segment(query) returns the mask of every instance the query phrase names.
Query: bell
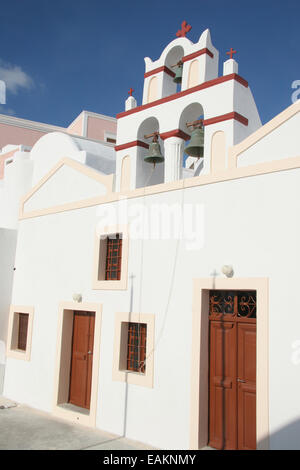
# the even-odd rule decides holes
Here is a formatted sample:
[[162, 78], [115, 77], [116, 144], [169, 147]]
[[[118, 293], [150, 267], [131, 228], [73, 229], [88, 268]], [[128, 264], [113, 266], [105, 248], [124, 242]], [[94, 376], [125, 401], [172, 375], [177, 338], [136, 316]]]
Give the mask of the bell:
[[190, 142], [186, 148], [185, 149], [185, 153], [190, 156], [199, 158], [203, 157], [204, 151], [204, 132], [203, 128], [197, 128], [192, 131]]
[[175, 76], [173, 80], [173, 82], [177, 83], [181, 83], [182, 81], [182, 67], [183, 69], [182, 65], [179, 65], [176, 69]]
[[145, 155], [144, 161], [148, 163], [154, 163], [152, 164], [160, 163], [164, 161], [164, 158], [161, 152], [160, 146], [158, 142], [154, 141], [155, 142], [150, 143], [149, 148], [149, 153], [146, 157]]

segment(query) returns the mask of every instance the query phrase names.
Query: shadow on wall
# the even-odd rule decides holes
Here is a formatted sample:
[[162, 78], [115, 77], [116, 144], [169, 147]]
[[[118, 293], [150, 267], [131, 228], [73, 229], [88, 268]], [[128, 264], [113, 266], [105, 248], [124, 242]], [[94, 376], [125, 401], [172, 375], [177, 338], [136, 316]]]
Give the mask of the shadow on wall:
[[298, 419], [270, 434], [269, 438], [263, 439], [257, 443], [257, 448], [260, 449], [281, 450], [300, 450], [300, 419]]

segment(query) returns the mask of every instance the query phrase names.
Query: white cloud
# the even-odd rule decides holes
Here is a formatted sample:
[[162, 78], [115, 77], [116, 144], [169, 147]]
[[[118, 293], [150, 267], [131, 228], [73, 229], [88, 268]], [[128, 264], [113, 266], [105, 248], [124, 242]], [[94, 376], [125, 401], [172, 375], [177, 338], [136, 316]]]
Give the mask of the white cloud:
[[6, 90], [14, 94], [18, 93], [19, 89], [30, 89], [34, 84], [32, 78], [25, 72], [24, 72], [20, 66], [14, 65], [8, 63], [4, 63], [0, 58], [0, 80], [4, 81], [6, 86]]

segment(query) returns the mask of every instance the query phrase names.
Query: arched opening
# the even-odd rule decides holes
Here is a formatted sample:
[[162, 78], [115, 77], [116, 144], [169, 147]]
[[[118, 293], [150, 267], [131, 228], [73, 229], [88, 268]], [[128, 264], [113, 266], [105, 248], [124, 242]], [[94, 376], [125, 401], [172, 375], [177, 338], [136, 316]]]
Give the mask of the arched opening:
[[[184, 55], [184, 49], [180, 46], [176, 46], [170, 50], [167, 55], [165, 59], [165, 66], [176, 74], [177, 72], [178, 66], [175, 64], [178, 64], [181, 60]], [[170, 83], [169, 84], [171, 91], [169, 94], [172, 94], [181, 91], [181, 82], [177, 83], [175, 83], [173, 77], [169, 77], [171, 76], [164, 74], [168, 76], [165, 77]], [[183, 71], [183, 65], [181, 69], [181, 75]]]
[[[136, 175], [136, 187], [143, 187], [161, 183], [163, 182], [164, 174], [164, 163], [153, 164], [145, 161], [145, 157], [149, 156], [149, 152], [150, 146], [153, 140], [153, 137], [146, 138], [145, 136], [148, 136], [157, 132], [159, 133], [159, 121], [154, 117], [150, 117], [141, 123], [138, 129], [137, 136], [137, 140], [143, 142], [149, 146], [149, 149], [138, 145]], [[158, 142], [162, 156], [164, 153], [164, 147], [163, 142], [158, 135]]]
[[[187, 126], [187, 124], [196, 121], [204, 119], [204, 112], [203, 108], [200, 103], [192, 103], [186, 107], [181, 114], [179, 122], [179, 127], [182, 131], [191, 136], [194, 129], [194, 126]], [[191, 157], [185, 151], [183, 159], [183, 166], [184, 168], [193, 170], [193, 174], [194, 176], [198, 175], [201, 171], [203, 166], [203, 158]], [[191, 139], [186, 142], [185, 148], [191, 144]], [[204, 133], [204, 150], [205, 148], [205, 130], [203, 127]]]

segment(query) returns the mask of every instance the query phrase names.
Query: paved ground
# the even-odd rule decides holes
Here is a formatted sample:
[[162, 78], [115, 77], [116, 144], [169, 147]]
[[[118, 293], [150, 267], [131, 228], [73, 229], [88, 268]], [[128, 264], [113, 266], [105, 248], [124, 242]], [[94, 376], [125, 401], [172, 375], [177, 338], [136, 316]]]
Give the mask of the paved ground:
[[13, 402], [1, 396], [0, 397], [0, 450], [151, 450], [152, 448], [141, 443], [129, 440], [125, 438], [89, 428], [78, 424], [73, 424], [61, 419], [54, 418], [50, 415]]

